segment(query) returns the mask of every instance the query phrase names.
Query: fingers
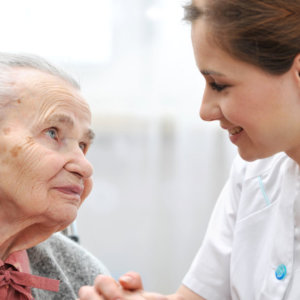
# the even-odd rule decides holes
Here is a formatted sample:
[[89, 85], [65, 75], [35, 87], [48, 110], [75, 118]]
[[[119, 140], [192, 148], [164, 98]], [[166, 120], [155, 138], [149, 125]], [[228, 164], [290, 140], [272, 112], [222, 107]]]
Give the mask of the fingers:
[[[111, 277], [103, 275], [97, 276], [94, 283], [94, 287], [89, 286], [85, 286], [79, 289], [79, 300], [172, 300], [167, 298], [169, 297], [156, 293], [151, 293], [142, 291], [142, 283], [141, 278], [139, 274], [134, 272], [128, 272], [120, 278], [121, 285]], [[126, 288], [121, 288], [124, 286], [130, 287], [130, 291]], [[174, 298], [173, 300], [183, 300]]]
[[97, 292], [103, 296], [106, 300], [117, 300], [124, 299], [123, 294], [123, 292], [118, 282], [115, 281], [112, 277], [103, 275], [98, 275], [95, 280], [94, 285], [95, 288]]
[[[169, 295], [168, 298], [170, 300], [184, 300], [185, 298], [181, 295], [178, 293], [174, 293], [176, 294]], [[203, 299], [201, 297], [201, 299], [200, 298], [198, 299], [196, 300], [205, 300]], [[195, 296], [198, 298], [198, 295]]]
[[130, 271], [123, 275], [119, 278], [119, 281], [122, 287], [127, 290], [142, 290], [143, 288], [142, 280], [140, 275], [136, 272]]
[[80, 288], [78, 293], [79, 299], [77, 300], [104, 300], [102, 296], [96, 291], [94, 287], [90, 286], [84, 286]]
[[156, 293], [144, 292], [142, 292], [141, 296], [146, 300], [169, 300], [167, 296]]

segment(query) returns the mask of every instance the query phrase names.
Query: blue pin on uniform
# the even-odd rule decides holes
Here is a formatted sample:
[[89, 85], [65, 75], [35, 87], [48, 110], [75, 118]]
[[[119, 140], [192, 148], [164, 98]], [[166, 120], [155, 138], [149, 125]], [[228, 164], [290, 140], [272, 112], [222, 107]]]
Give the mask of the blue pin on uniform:
[[275, 273], [276, 277], [278, 280], [282, 280], [286, 277], [287, 271], [286, 266], [283, 264], [282, 264], [278, 266]]

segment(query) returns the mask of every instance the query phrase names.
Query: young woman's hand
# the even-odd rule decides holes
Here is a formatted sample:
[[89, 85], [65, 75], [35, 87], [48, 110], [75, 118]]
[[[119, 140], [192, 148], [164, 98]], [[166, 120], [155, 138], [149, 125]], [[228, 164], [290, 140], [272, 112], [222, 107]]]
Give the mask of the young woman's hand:
[[135, 272], [129, 272], [120, 277], [119, 282], [115, 281], [112, 277], [108, 276], [102, 275], [97, 276], [94, 283], [94, 286], [86, 286], [82, 287], [79, 291], [79, 300], [206, 300], [203, 298], [186, 287], [182, 285], [175, 294], [170, 295], [166, 296], [158, 293], [153, 293], [147, 292], [143, 290], [143, 286], [141, 278], [139, 274]]

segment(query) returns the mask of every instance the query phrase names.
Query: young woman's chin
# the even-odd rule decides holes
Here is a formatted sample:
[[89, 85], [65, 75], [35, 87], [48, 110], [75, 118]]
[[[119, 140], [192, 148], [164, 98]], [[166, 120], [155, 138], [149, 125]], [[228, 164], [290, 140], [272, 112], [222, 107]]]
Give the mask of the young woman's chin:
[[251, 162], [256, 160], [261, 159], [267, 158], [272, 156], [279, 152], [280, 151], [258, 151], [256, 150], [255, 152], [255, 149], [251, 151], [250, 149], [244, 149], [238, 148], [238, 151], [241, 158], [246, 161]]

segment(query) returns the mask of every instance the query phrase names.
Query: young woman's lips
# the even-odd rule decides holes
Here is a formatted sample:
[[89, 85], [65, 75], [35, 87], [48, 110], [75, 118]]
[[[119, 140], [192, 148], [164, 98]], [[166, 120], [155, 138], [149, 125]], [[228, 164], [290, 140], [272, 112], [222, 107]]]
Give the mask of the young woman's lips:
[[242, 134], [244, 130], [243, 129], [243, 128], [238, 126], [233, 128], [228, 129], [230, 139], [232, 143], [236, 144], [238, 140]]
[[231, 137], [232, 134], [233, 135], [239, 134], [239, 133], [243, 131], [243, 128], [239, 126], [229, 129], [228, 130], [228, 131]]

